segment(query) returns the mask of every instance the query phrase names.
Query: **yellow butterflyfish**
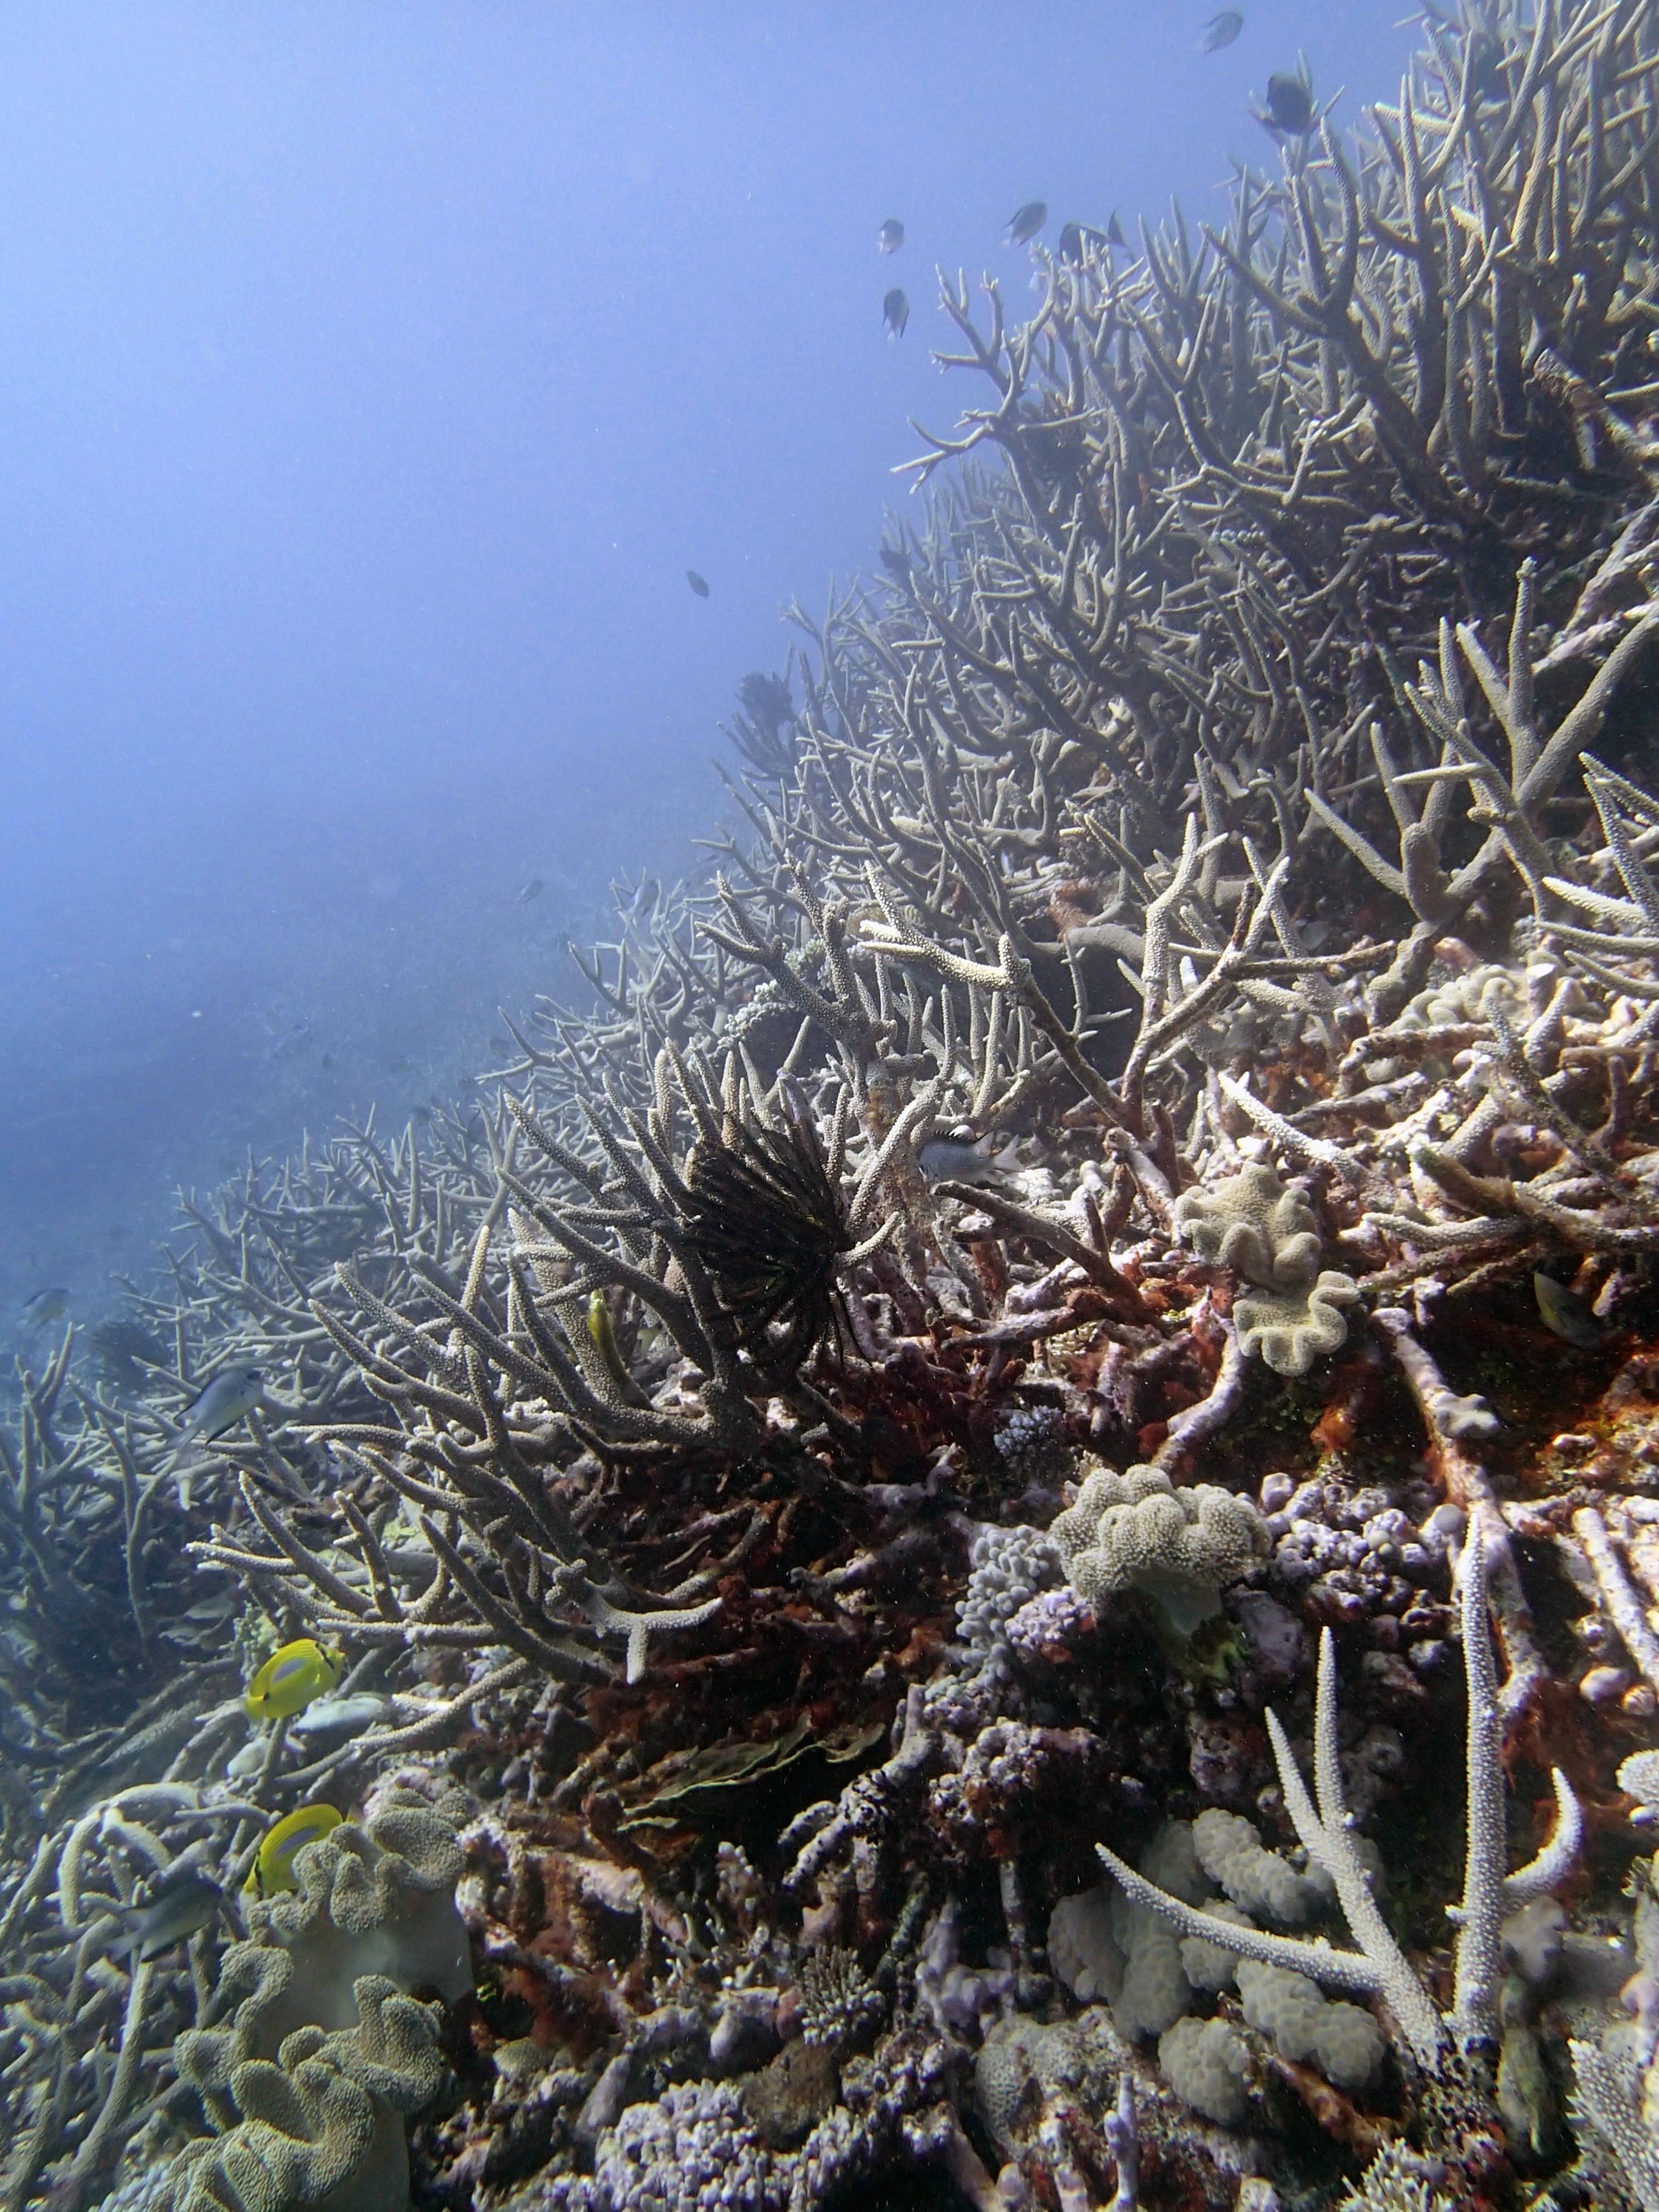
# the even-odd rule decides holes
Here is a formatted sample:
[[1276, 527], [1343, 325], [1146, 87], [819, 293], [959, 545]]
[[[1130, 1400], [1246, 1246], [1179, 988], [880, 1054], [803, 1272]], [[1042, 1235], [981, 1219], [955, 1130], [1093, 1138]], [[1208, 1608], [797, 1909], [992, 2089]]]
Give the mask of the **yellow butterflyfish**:
[[313, 1699], [335, 1688], [343, 1671], [343, 1655], [325, 1649], [307, 1637], [286, 1644], [263, 1663], [249, 1684], [244, 1704], [249, 1717], [257, 1719], [288, 1718], [304, 1710]]
[[293, 1860], [301, 1847], [320, 1839], [343, 1823], [343, 1816], [333, 1806], [319, 1802], [302, 1807], [277, 1820], [261, 1841], [245, 1887], [247, 1892], [264, 1898], [295, 1889]]

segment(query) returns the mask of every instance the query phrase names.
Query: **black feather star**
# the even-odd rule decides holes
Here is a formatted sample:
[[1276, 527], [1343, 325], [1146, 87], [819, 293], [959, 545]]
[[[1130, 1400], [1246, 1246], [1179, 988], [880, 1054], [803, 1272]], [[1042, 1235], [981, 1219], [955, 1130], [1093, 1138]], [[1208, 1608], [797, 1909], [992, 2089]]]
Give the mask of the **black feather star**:
[[745, 1115], [723, 1115], [717, 1134], [706, 1126], [687, 1162], [685, 1181], [690, 1197], [690, 1241], [736, 1330], [740, 1346], [769, 1387], [788, 1379], [815, 1348], [837, 1331], [836, 1266], [854, 1241], [814, 1124], [804, 1104], [787, 1102], [786, 1126], [779, 1130]]

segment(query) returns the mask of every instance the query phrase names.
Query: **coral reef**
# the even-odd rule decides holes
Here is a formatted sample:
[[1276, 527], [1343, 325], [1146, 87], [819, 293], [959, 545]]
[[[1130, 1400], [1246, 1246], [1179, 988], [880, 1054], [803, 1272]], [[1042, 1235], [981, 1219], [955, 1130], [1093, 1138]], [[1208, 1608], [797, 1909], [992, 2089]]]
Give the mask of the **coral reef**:
[[[368, 1122], [186, 1206], [190, 1240], [89, 1365], [71, 1338], [18, 1378], [0, 1462], [0, 2212], [173, 2196], [252, 2209], [352, 2187], [425, 2206], [842, 2205], [866, 2187], [989, 2208], [1496, 2207], [1654, 2198], [1659, 1605], [1659, 799], [1651, 729], [1658, 639], [1659, 35], [1634, 0], [1467, 0], [1354, 137], [1309, 112], [1217, 231], [1070, 232], [1026, 324], [947, 286], [951, 367], [980, 380], [958, 432], [927, 441], [922, 516], [740, 702], [732, 815], [706, 876], [620, 898], [615, 940], [579, 953], [580, 1001], [538, 1000], [468, 1103], [393, 1137]], [[307, 1635], [342, 1653], [343, 1678], [304, 1712], [249, 1717], [244, 1687], [273, 1650]], [[243, 1885], [273, 1822], [322, 1806], [344, 1817], [295, 1856], [295, 1892], [250, 1903]], [[178, 1434], [203, 1382], [234, 1363], [266, 1378], [247, 1424], [207, 1445]], [[212, 1910], [152, 1951], [144, 1916], [204, 1893]]]

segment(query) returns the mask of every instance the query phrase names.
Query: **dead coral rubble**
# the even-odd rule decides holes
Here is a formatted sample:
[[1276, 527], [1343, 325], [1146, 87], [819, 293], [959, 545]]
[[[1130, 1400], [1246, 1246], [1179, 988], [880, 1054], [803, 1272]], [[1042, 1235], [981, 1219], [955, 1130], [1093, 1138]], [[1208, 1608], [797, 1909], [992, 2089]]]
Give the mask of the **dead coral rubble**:
[[[1286, 130], [1275, 174], [1241, 176], [1225, 230], [1144, 232], [1139, 254], [1080, 228], [1027, 324], [946, 289], [975, 405], [920, 459], [926, 514], [743, 700], [734, 817], [709, 880], [624, 898], [579, 1007], [540, 1000], [471, 1106], [389, 1139], [370, 1124], [188, 1207], [194, 1241], [86, 1371], [68, 1344], [21, 1385], [1, 1474], [0, 2208], [77, 2208], [162, 2171], [227, 2205], [313, 2203], [372, 2138], [377, 2186], [423, 2205], [828, 2207], [895, 2179], [978, 2207], [1516, 2206], [1544, 2191], [1653, 2201], [1653, 1869], [1638, 1865], [1659, 1713], [1658, 898], [1655, 697], [1659, 27], [1638, 0], [1467, 0], [1358, 137]], [[270, 1821], [319, 1801], [377, 1821], [464, 1790], [465, 1976], [353, 1975], [349, 2008], [253, 2053], [241, 1887]], [[250, 1730], [240, 1686], [275, 1643], [308, 1633], [339, 1646], [349, 1671], [313, 1709]], [[181, 1446], [182, 1407], [228, 1364], [265, 1378], [246, 1431]], [[146, 1959], [137, 1916], [201, 1875], [226, 1888], [225, 1915]], [[325, 1838], [297, 1856], [301, 1920], [379, 1863]], [[261, 2126], [291, 2146], [254, 2172]]]

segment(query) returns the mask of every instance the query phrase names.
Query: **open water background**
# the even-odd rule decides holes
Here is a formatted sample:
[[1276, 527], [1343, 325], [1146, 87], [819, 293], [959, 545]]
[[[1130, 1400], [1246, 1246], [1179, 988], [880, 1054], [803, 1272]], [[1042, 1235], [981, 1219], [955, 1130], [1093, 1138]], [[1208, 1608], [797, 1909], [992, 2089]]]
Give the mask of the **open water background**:
[[[111, 1268], [148, 1270], [179, 1184], [202, 1185], [375, 1100], [396, 1120], [490, 1061], [496, 1006], [573, 988], [562, 939], [591, 931], [613, 874], [683, 870], [720, 805], [708, 761], [744, 672], [783, 665], [780, 608], [871, 563], [885, 511], [909, 504], [893, 468], [980, 392], [937, 371], [934, 263], [1001, 279], [1012, 319], [1031, 306], [1030, 256], [1002, 241], [1013, 208], [1041, 197], [1059, 224], [1157, 214], [1175, 192], [1194, 222], [1219, 217], [1232, 160], [1276, 161], [1246, 101], [1305, 49], [1320, 96], [1391, 97], [1411, 39], [1387, 0], [1262, 0], [1229, 51], [1197, 52], [1208, 5], [1060, 0], [1018, 9], [963, 0], [447, 4], [76, 4], [0, 15], [0, 1343], [33, 1291], [64, 1283], [83, 1318], [106, 1308]], [[879, 302], [893, 283], [911, 297], [908, 335], [885, 342]], [[874, 242], [889, 214], [909, 234], [891, 261]]]

